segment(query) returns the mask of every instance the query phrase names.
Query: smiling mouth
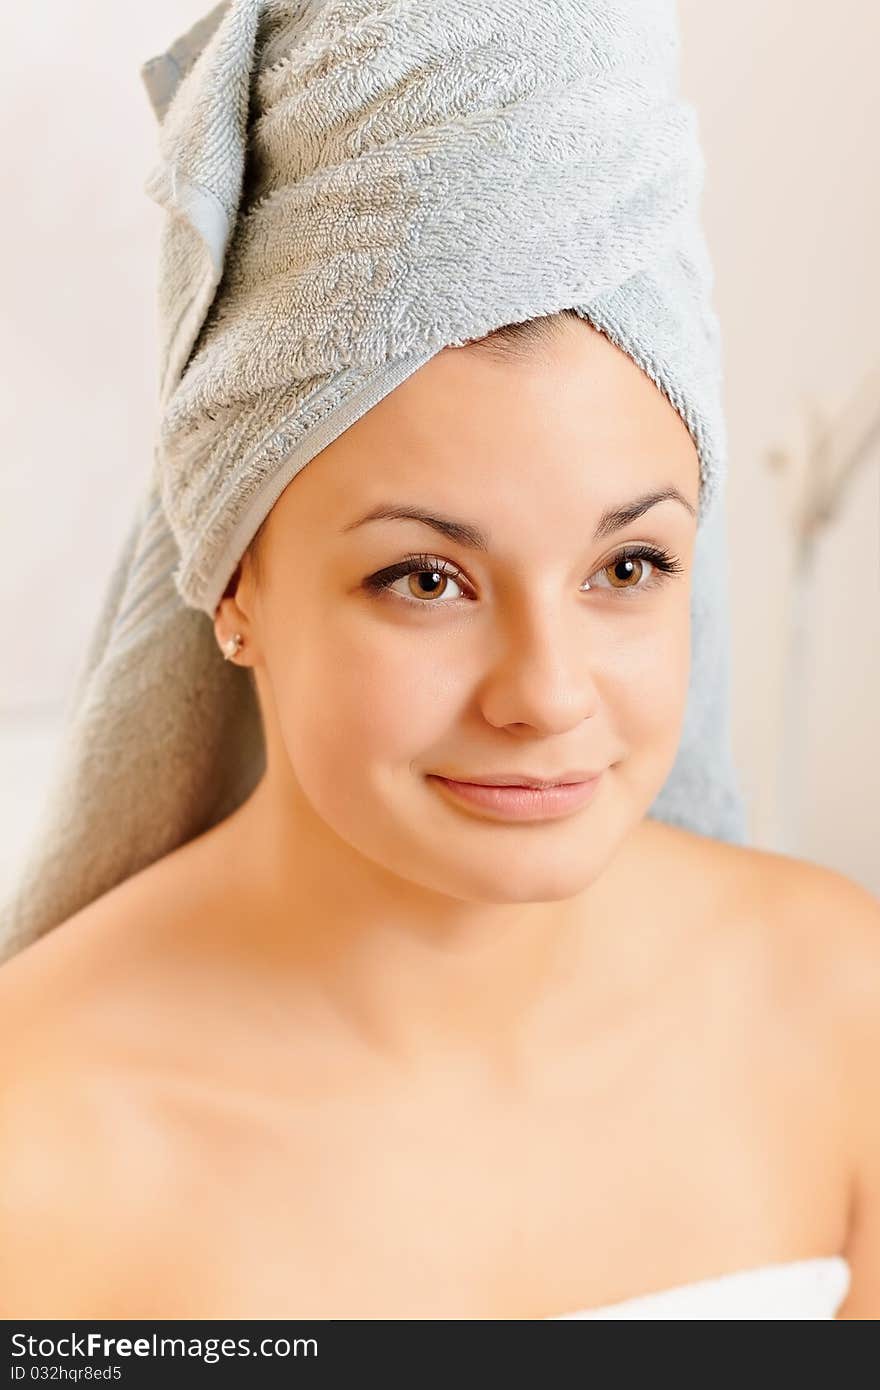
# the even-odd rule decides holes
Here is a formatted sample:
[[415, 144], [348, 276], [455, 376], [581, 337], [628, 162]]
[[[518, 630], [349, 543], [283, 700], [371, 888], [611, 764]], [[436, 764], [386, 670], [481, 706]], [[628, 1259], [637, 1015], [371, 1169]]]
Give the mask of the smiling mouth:
[[466, 804], [485, 816], [506, 821], [530, 821], [552, 819], [571, 814], [592, 800], [601, 782], [602, 772], [588, 779], [572, 783], [559, 783], [542, 787], [537, 787], [520, 784], [495, 784], [458, 781], [429, 773], [426, 778], [462, 806]]
[[594, 780], [601, 774], [602, 769], [593, 770], [573, 769], [555, 777], [545, 778], [524, 773], [497, 773], [484, 776], [480, 775], [462, 778], [450, 777], [443, 774], [430, 774], [461, 785], [494, 786], [507, 786], [543, 789], [555, 786], [577, 784]]

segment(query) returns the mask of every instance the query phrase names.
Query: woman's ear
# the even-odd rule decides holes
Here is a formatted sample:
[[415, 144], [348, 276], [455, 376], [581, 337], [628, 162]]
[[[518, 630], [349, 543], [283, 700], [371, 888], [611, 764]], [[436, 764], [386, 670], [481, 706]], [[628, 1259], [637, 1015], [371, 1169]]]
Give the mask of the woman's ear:
[[238, 585], [241, 575], [241, 571], [242, 567], [240, 562], [233, 573], [224, 591], [223, 598], [230, 597], [235, 597]]
[[246, 555], [239, 563], [228, 582], [222, 598], [215, 611], [214, 620], [215, 636], [222, 652], [239, 665], [251, 665], [253, 658], [253, 622], [250, 611], [252, 607], [248, 569]]

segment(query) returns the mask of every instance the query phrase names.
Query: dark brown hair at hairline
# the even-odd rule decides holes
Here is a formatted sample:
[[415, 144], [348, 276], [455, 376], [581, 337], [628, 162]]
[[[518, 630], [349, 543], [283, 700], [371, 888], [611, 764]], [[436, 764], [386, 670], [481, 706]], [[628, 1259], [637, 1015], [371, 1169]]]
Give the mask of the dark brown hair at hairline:
[[[487, 352], [501, 360], [525, 359], [533, 347], [551, 342], [565, 318], [581, 318], [574, 309], [568, 308], [552, 314], [502, 326], [483, 337], [466, 343], [469, 348]], [[257, 530], [245, 552], [249, 558], [255, 581], [259, 583], [261, 571], [260, 564], [260, 542], [268, 521], [271, 510]]]

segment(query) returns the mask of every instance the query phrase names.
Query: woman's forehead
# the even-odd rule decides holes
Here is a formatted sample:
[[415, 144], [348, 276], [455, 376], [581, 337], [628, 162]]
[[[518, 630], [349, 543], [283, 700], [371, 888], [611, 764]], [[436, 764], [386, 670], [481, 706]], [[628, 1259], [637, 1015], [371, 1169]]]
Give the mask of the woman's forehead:
[[[472, 347], [442, 350], [351, 425], [309, 462], [286, 488], [275, 507], [323, 535], [348, 528], [372, 510], [408, 508], [457, 519], [499, 535], [521, 533], [524, 525], [585, 528], [605, 513], [653, 490], [675, 489], [696, 508], [700, 482], [698, 453], [683, 419], [657, 386], [630, 358], [589, 326], [577, 320], [531, 358], [504, 361]], [[359, 534], [381, 534], [374, 527]]]
[[677, 463], [683, 477], [698, 476], [696, 447], [680, 414], [650, 378], [629, 357], [599, 335], [588, 331], [587, 349], [578, 327], [565, 343], [536, 353], [533, 360], [501, 361], [468, 347], [440, 352], [352, 424], [322, 454], [322, 460], [332, 459], [361, 491], [373, 485], [367, 469], [400, 486], [435, 466], [472, 480], [522, 473], [524, 480], [562, 462], [573, 471], [600, 477], [610, 469], [631, 463], [640, 478], [653, 467], [666, 471]]

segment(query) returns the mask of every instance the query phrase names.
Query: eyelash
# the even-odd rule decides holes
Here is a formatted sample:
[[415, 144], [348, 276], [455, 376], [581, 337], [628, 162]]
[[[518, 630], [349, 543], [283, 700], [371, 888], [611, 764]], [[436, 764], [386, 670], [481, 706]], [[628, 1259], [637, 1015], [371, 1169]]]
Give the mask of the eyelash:
[[[600, 573], [624, 561], [636, 559], [647, 559], [653, 567], [653, 572], [647, 582], [631, 587], [608, 591], [624, 597], [632, 596], [660, 586], [670, 575], [684, 572], [678, 557], [662, 549], [646, 544], [640, 543], [625, 546], [595, 573]], [[463, 585], [465, 581], [459, 569], [441, 558], [428, 554], [412, 554], [393, 565], [376, 573], [364, 581], [365, 587], [372, 592], [379, 593], [386, 590], [398, 579], [414, 573], [438, 573]], [[392, 596], [417, 607], [442, 607], [446, 604], [427, 597], [424, 601], [412, 597], [396, 594]]]

